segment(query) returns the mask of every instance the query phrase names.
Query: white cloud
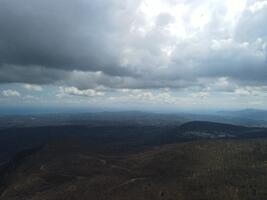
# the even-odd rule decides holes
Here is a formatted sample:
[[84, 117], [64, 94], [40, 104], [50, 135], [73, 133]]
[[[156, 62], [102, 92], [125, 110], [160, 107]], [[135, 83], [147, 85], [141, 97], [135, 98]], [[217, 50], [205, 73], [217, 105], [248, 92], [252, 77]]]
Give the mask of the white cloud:
[[30, 91], [42, 91], [43, 89], [40, 85], [30, 84], [24, 84], [24, 88]]
[[104, 96], [105, 94], [105, 93], [101, 91], [97, 91], [93, 89], [81, 90], [75, 87], [60, 87], [60, 90], [61, 94], [73, 95], [76, 96], [93, 97], [97, 97]]
[[137, 89], [126, 89], [128, 90], [123, 89], [121, 90], [117, 90], [119, 91], [123, 94], [115, 97], [112, 97], [112, 100], [117, 100], [115, 101], [120, 102], [121, 101], [135, 104], [136, 103], [141, 103], [159, 105], [169, 104], [176, 105], [181, 102], [181, 98], [177, 97], [176, 95], [171, 93], [169, 89], [163, 89], [159, 91], [155, 90]]
[[249, 10], [254, 13], [262, 9], [266, 6], [267, 6], [267, 1], [256, 1], [255, 3], [250, 6], [249, 5]]
[[17, 91], [15, 90], [7, 89], [9, 90], [4, 90], [2, 91], [2, 95], [6, 97], [18, 97], [22, 95]]
[[210, 94], [209, 92], [203, 92], [205, 91], [201, 92], [191, 93], [191, 95], [193, 98], [202, 99], [206, 98], [211, 95]]
[[251, 91], [245, 88], [238, 88], [235, 90], [235, 94], [242, 96], [246, 96], [251, 95]]

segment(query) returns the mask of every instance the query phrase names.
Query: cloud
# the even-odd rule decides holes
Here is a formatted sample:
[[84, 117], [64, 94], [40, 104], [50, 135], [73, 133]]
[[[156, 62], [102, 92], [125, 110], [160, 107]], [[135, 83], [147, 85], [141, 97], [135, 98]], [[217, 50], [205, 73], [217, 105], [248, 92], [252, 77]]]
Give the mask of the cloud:
[[126, 1], [108, 0], [110, 1], [96, 0], [89, 1], [79, 0], [75, 1], [69, 0], [49, 0], [45, 1], [37, 0], [28, 0], [23, 2], [18, 0], [4, 0], [0, 2], [0, 24], [1, 28], [0, 39], [0, 64], [5, 64], [25, 67], [26, 66], [40, 66], [55, 69], [74, 70], [72, 69], [89, 71], [102, 70], [109, 74], [125, 74], [128, 70], [120, 67], [119, 62], [120, 51], [123, 40], [125, 31], [129, 28], [131, 21], [130, 21], [138, 1]]
[[196, 92], [198, 93], [193, 93], [190, 95], [194, 98], [199, 99], [203, 99], [208, 97], [209, 95], [210, 97], [210, 93], [208, 92]]
[[[98, 88], [121, 89], [158, 89], [167, 87], [182, 90], [186, 88], [199, 87], [196, 95], [207, 96], [200, 92], [207, 89], [224, 92], [228, 91], [234, 92], [238, 86], [266, 86], [267, 66], [266, 58], [267, 36], [265, 25], [267, 17], [267, 7], [266, 1], [236, 0], [200, 1], [128, 0], [48, 0], [44, 1], [40, 0], [1, 0], [0, 5], [0, 83], [25, 83], [35, 85], [51, 84], [62, 87], [64, 92], [72, 95], [91, 96], [97, 95]], [[27, 86], [29, 90], [40, 90], [33, 86]]]
[[161, 89], [160, 91], [144, 89], [121, 89], [117, 90], [118, 94], [116, 97], [111, 97], [111, 100], [115, 102], [120, 102], [136, 104], [156, 104], [154, 105], [160, 104], [158, 105], [170, 104], [175, 105], [181, 103], [184, 99], [171, 92], [170, 91], [169, 89], [165, 88], [166, 89]]
[[82, 90], [77, 89], [79, 88], [73, 87], [60, 87], [60, 92], [61, 96], [62, 94], [78, 96], [91, 97], [97, 97], [104, 96], [105, 94], [104, 92], [98, 91], [92, 89]]
[[24, 88], [30, 91], [42, 91], [43, 89], [41, 86], [32, 84], [24, 84]]
[[5, 97], [18, 97], [22, 95], [17, 91], [15, 90], [7, 89], [9, 90], [4, 90], [2, 91], [2, 95]]
[[68, 77], [70, 73], [63, 70], [55, 69], [47, 69], [46, 67], [36, 66], [23, 66], [9, 65], [3, 64], [5, 65], [0, 66], [0, 83], [19, 83], [40, 84], [53, 84], [58, 81], [68, 79]]
[[255, 3], [250, 6], [249, 5], [249, 10], [253, 13], [254, 13], [261, 10], [262, 9], [266, 6], [267, 6], [267, 1], [256, 1]]

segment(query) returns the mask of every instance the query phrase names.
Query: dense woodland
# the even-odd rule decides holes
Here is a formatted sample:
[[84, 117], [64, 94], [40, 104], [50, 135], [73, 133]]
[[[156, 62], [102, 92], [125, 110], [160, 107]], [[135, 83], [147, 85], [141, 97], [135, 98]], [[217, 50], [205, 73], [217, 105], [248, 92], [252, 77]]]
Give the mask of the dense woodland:
[[168, 200], [227, 200], [231, 199], [246, 200], [262, 200], [267, 198], [267, 148], [266, 129], [197, 121], [184, 124], [180, 126], [130, 126], [126, 125], [106, 126], [77, 126], [73, 125], [38, 127], [10, 128], [1, 130], [2, 142], [2, 150], [7, 149], [11, 150], [2, 156], [1, 175], [1, 200], [18, 200], [22, 199], [43, 200], [79, 199], [104, 200], [136, 199], [141, 200], [157, 199]]

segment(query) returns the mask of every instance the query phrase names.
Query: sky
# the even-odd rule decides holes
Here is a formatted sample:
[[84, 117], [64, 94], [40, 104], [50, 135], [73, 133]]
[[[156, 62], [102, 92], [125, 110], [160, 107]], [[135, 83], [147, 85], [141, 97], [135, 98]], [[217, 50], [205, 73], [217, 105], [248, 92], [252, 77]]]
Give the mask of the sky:
[[261, 0], [80, 0], [0, 0], [0, 107], [33, 106], [48, 106], [85, 107], [139, 109], [167, 109], [171, 110], [192, 109], [231, 109], [254, 108], [263, 109], [267, 108], [267, 60], [267, 1]]

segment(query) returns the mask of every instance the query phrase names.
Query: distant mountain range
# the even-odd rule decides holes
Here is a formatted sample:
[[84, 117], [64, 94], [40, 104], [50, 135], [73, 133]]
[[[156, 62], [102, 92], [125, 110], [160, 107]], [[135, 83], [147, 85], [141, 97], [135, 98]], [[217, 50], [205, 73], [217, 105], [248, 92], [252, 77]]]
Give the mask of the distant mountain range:
[[266, 137], [267, 135], [267, 128], [253, 127], [248, 127], [240, 126], [229, 124], [217, 123], [213, 122], [201, 121], [193, 121], [184, 124], [179, 127], [179, 130], [181, 134], [186, 134], [191, 136], [192, 137], [197, 137], [206, 139], [211, 138], [209, 139], [220, 138], [249, 138]]
[[153, 113], [134, 111], [112, 112], [103, 112], [65, 113], [39, 114], [17, 115], [0, 115], [0, 128], [15, 127], [28, 127], [47, 126], [70, 125], [90, 125], [92, 126], [104, 124], [115, 125], [113, 124], [122, 125], [120, 124], [151, 126], [177, 126], [190, 121], [207, 121], [221, 123], [225, 123], [243, 126], [262, 127], [267, 127], [267, 111], [248, 109], [247, 110], [233, 111], [222, 111], [202, 114], [188, 113]]
[[246, 110], [229, 111], [222, 111], [218, 112], [218, 114], [223, 115], [237, 117], [258, 120], [267, 120], [267, 110], [248, 109], [244, 109]]

